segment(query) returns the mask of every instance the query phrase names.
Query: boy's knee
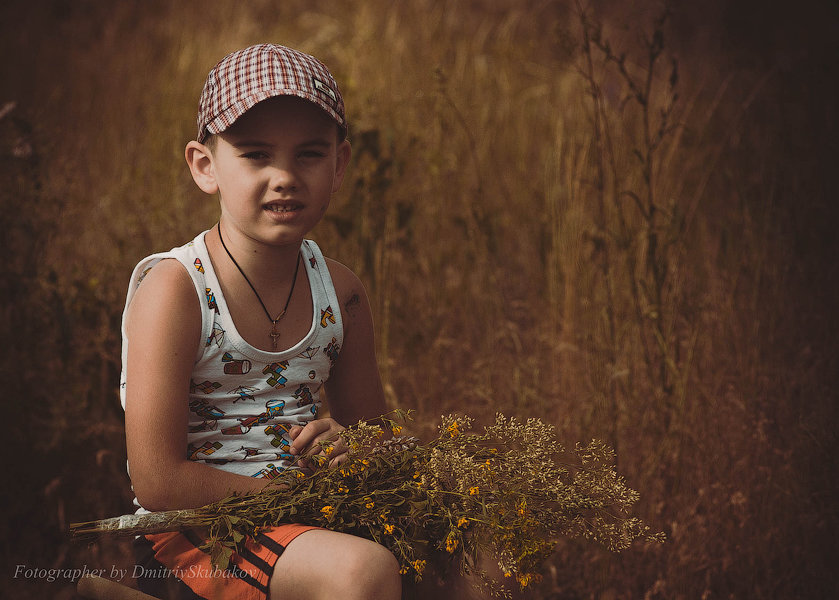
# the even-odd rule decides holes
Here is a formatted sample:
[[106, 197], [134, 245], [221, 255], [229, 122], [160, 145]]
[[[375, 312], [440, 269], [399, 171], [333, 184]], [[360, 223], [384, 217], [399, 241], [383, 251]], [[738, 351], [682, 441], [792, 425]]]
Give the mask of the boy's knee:
[[377, 599], [398, 599], [401, 595], [401, 576], [399, 572], [399, 563], [391, 552], [379, 544], [371, 542], [360, 545], [357, 552], [348, 553], [341, 558], [330, 577], [335, 586], [335, 590], [342, 598]]
[[289, 544], [278, 560], [269, 584], [272, 598], [285, 597], [291, 589], [300, 597], [328, 600], [339, 598], [343, 600], [399, 600], [401, 596], [401, 579], [398, 562], [392, 553], [383, 546], [368, 539], [324, 530], [313, 530], [299, 536]]

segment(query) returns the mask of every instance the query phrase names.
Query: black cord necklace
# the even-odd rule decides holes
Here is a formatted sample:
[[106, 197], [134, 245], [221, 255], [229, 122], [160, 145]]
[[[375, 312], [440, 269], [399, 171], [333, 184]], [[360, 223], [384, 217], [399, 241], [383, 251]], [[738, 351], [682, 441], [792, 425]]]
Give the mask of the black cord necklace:
[[281, 335], [277, 330], [277, 325], [286, 313], [288, 307], [293, 294], [299, 270], [300, 262], [300, 253], [298, 252], [294, 274], [291, 287], [283, 309], [276, 318], [272, 318], [267, 308], [255, 288], [238, 263], [228, 249], [222, 237], [219, 223], [217, 226], [218, 234], [223, 248], [252, 290], [272, 325], [270, 336], [272, 340], [272, 350], [276, 351], [278, 339]]

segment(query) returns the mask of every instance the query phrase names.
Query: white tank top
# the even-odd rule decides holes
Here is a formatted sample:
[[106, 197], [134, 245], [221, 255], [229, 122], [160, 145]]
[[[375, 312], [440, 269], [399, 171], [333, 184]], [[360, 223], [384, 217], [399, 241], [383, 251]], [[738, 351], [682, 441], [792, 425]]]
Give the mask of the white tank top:
[[[336, 293], [323, 256], [314, 241], [306, 240], [301, 245], [302, 259], [312, 292], [313, 319], [308, 334], [290, 349], [280, 352], [268, 352], [253, 347], [244, 340], [235, 328], [210, 260], [204, 238], [207, 232], [203, 232], [187, 245], [144, 258], [134, 269], [127, 296], [126, 311], [136, 290], [149, 270], [162, 259], [173, 258], [182, 263], [191, 276], [202, 307], [202, 335], [191, 379], [189, 398], [189, 416], [186, 457], [234, 473], [261, 478], [274, 478], [293, 458], [288, 452], [291, 441], [287, 433], [291, 425], [303, 425], [316, 418], [321, 400], [321, 391], [343, 343], [343, 326]], [[122, 357], [123, 365], [120, 391], [122, 406], [125, 407], [125, 372], [127, 343], [124, 312], [122, 329], [123, 343]]]

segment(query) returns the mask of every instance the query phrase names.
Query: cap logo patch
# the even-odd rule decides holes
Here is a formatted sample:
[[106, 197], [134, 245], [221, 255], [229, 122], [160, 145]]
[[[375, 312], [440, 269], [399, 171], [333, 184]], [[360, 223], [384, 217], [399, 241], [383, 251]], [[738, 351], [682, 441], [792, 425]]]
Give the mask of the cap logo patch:
[[337, 96], [335, 92], [327, 84], [316, 77], [313, 76], [312, 79], [314, 88], [318, 91], [329, 96], [333, 103], [337, 103]]

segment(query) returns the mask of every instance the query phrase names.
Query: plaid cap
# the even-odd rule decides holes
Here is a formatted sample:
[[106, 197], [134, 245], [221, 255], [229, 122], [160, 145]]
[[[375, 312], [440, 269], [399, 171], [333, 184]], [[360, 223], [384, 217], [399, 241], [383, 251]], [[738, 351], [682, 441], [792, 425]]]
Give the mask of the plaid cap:
[[223, 132], [258, 102], [276, 96], [296, 96], [313, 102], [329, 114], [338, 124], [345, 137], [347, 130], [343, 99], [336, 82], [325, 65], [315, 58], [299, 51], [276, 44], [260, 44], [231, 53], [220, 61], [209, 73], [200, 98], [197, 122], [198, 126], [198, 141], [203, 143], [209, 135]]

